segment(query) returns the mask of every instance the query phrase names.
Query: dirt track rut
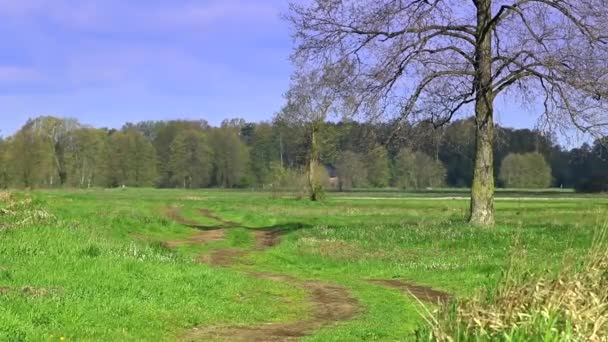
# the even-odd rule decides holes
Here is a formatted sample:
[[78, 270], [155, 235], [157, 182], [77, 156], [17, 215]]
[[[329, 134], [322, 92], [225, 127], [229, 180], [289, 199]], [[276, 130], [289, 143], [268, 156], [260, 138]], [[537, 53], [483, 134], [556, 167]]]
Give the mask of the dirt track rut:
[[311, 316], [296, 322], [263, 324], [254, 326], [210, 327], [192, 330], [185, 340], [190, 341], [212, 340], [249, 341], [287, 341], [296, 340], [307, 335], [320, 328], [331, 326], [350, 319], [355, 316], [360, 309], [359, 303], [349, 295], [348, 291], [342, 287], [321, 282], [300, 280], [289, 276], [264, 273], [252, 273], [251, 275], [257, 278], [266, 279], [283, 283], [289, 283], [304, 289], [307, 291], [312, 310]]
[[[312, 311], [310, 316], [298, 321], [285, 323], [270, 323], [251, 326], [217, 326], [197, 328], [193, 329], [183, 338], [187, 341], [291, 341], [304, 337], [321, 328], [332, 326], [351, 319], [364, 309], [349, 293], [347, 289], [341, 286], [317, 281], [303, 280], [281, 274], [259, 273], [247, 273], [252, 277], [290, 284], [304, 289], [308, 294], [308, 298]], [[172, 248], [189, 244], [202, 244], [221, 240], [225, 238], [226, 229], [241, 227], [238, 223], [226, 220], [205, 209], [199, 209], [199, 213], [207, 218], [212, 219], [220, 223], [218, 227], [204, 227], [182, 217], [179, 208], [166, 208], [163, 213], [169, 218], [182, 224], [202, 230], [188, 239], [164, 242], [167, 247]], [[217, 267], [229, 267], [237, 263], [239, 259], [250, 253], [267, 249], [277, 245], [280, 241], [282, 231], [275, 229], [250, 229], [254, 235], [255, 241], [254, 248], [246, 250], [233, 248], [224, 248], [216, 249], [212, 253], [199, 256], [198, 261]], [[369, 282], [406, 291], [422, 300], [436, 303], [445, 301], [450, 298], [448, 294], [425, 287], [411, 284], [396, 280], [374, 279]]]

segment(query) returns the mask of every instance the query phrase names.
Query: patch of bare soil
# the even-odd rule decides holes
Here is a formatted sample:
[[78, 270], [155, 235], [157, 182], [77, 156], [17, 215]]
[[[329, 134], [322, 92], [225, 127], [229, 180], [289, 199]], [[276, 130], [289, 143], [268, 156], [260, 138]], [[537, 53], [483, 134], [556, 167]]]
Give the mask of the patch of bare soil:
[[299, 280], [289, 276], [261, 273], [251, 275], [258, 278], [285, 283], [289, 283], [304, 289], [309, 293], [309, 300], [312, 307], [312, 312], [310, 316], [299, 321], [288, 323], [272, 323], [255, 326], [214, 327], [194, 329], [185, 339], [189, 341], [227, 341], [292, 341], [308, 335], [314, 331], [324, 327], [331, 326], [350, 319], [356, 315], [361, 309], [357, 301], [351, 297], [346, 289], [340, 286], [313, 281], [307, 281]]
[[181, 209], [177, 207], [167, 207], [162, 210], [162, 214], [166, 217], [174, 221], [187, 226], [193, 227], [197, 227], [198, 223], [194, 221], [184, 218], [181, 214]]
[[186, 245], [204, 244], [217, 241], [222, 241], [225, 237], [225, 229], [217, 229], [213, 230], [207, 230], [201, 231], [192, 236], [185, 239], [179, 240], [167, 241], [163, 243], [164, 246], [171, 249]]
[[[168, 207], [163, 210], [163, 215], [181, 224], [198, 229], [206, 229], [186, 239], [169, 241], [162, 243], [168, 248], [174, 248], [185, 245], [203, 244], [215, 241], [222, 241], [225, 237], [226, 229], [240, 227], [239, 223], [223, 219], [207, 209], [202, 208], [198, 210], [200, 214], [207, 218], [218, 221], [222, 226], [217, 228], [199, 226], [197, 222], [186, 219], [181, 215], [181, 209], [177, 207]], [[224, 267], [228, 267], [233, 265], [242, 257], [250, 253], [253, 250], [242, 250], [231, 248], [218, 249], [209, 254], [200, 256], [198, 260], [203, 263], [215, 266]], [[273, 247], [279, 244], [282, 233], [279, 229], [249, 229], [253, 233], [255, 241], [255, 250], [259, 251]]]
[[257, 250], [262, 250], [273, 247], [279, 244], [281, 236], [283, 233], [279, 230], [270, 230], [256, 229], [252, 229], [254, 235], [255, 241], [255, 245]]
[[[251, 229], [253, 231], [255, 242], [255, 246], [253, 250], [248, 250], [229, 248], [216, 249], [210, 254], [201, 255], [198, 259], [200, 262], [214, 266], [221, 267], [230, 267], [237, 263], [240, 259], [254, 251], [261, 251], [276, 246], [280, 241], [281, 232], [278, 230], [273, 230]], [[166, 245], [171, 248], [169, 244]]]
[[402, 280], [394, 279], [374, 279], [369, 282], [397, 289], [403, 292], [411, 295], [417, 298], [421, 301], [430, 302], [430, 303], [439, 304], [448, 302], [452, 297], [450, 294], [424, 286], [409, 283]]
[[221, 217], [216, 215], [211, 211], [208, 209], [202, 208], [198, 210], [201, 215], [207, 218], [215, 220], [221, 223], [223, 227], [228, 228], [240, 227], [241, 226], [239, 223], [227, 220]]
[[237, 263], [238, 260], [249, 253], [250, 251], [246, 250], [231, 248], [224, 248], [215, 250], [209, 254], [205, 254], [201, 255], [198, 259], [199, 262], [218, 267], [228, 267], [232, 266]]

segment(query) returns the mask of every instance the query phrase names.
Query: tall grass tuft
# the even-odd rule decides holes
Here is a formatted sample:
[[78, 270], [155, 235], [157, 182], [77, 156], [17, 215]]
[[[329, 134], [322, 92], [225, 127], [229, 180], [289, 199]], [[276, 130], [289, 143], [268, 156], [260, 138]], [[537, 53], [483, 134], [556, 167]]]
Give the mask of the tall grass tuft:
[[54, 219], [55, 217], [29, 196], [25, 195], [18, 196], [10, 192], [0, 192], [0, 230], [5, 229], [25, 226], [32, 223], [37, 223]]
[[608, 229], [604, 228], [597, 235], [594, 243], [585, 259], [580, 263], [571, 262], [565, 264], [556, 276], [522, 277], [514, 276], [515, 272], [506, 272], [507, 278], [489, 295], [480, 295], [470, 300], [452, 304], [441, 309], [435, 316], [428, 320], [429, 324], [415, 332], [418, 341], [581, 341], [608, 341], [608, 252], [607, 233]]

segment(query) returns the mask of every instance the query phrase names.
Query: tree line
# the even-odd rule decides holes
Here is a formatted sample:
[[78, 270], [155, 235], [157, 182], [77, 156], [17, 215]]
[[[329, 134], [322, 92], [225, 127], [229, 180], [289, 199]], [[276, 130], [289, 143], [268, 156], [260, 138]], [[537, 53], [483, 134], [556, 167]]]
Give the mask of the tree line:
[[[321, 122], [317, 130], [317, 172], [310, 172], [310, 147], [309, 125], [278, 115], [272, 122], [250, 123], [242, 119], [225, 120], [220, 127], [213, 127], [203, 120], [149, 121], [125, 125], [121, 129], [93, 128], [75, 120], [46, 116], [30, 120], [14, 135], [0, 140], [0, 187], [28, 188], [79, 187], [120, 187], [199, 188], [216, 187], [227, 188], [250, 187], [270, 189], [307, 186], [307, 176], [315, 173], [320, 187], [337, 189], [398, 187], [411, 190], [445, 187], [471, 187], [475, 148], [474, 135], [469, 133], [476, 128], [473, 119], [458, 120], [435, 129], [429, 128], [427, 122], [403, 127], [395, 134], [396, 123]], [[499, 186], [520, 188], [575, 187], [582, 191], [608, 191], [608, 152], [605, 141], [600, 140], [568, 150], [560, 146], [553, 137], [534, 130], [498, 127], [495, 131], [494, 176]]]

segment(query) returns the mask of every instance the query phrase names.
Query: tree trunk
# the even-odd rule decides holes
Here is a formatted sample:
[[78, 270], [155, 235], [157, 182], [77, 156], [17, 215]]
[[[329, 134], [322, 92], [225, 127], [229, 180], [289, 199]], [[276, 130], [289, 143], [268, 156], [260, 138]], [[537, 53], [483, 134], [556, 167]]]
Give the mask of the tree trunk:
[[60, 185], [65, 185], [67, 181], [67, 172], [66, 172], [62, 170], [62, 171], [59, 172], [59, 177]]
[[316, 123], [311, 123], [310, 142], [309, 169], [309, 181], [310, 201], [318, 201], [318, 193], [319, 187], [317, 183], [317, 178], [315, 174], [315, 169], [317, 162], [318, 158], [317, 143], [317, 133], [318, 127]]
[[283, 145], [282, 133], [280, 131], [279, 135], [280, 153], [280, 162], [281, 168], [284, 168]]
[[86, 171], [86, 161], [83, 161], [82, 166], [81, 174], [80, 187], [83, 188], [84, 186], [87, 172]]
[[64, 148], [57, 142], [54, 147], [55, 160], [57, 169], [57, 172], [59, 177], [59, 181], [61, 186], [65, 185], [65, 184], [67, 180], [67, 172], [65, 169], [65, 165]]
[[471, 193], [470, 222], [477, 225], [490, 226], [494, 224], [494, 189], [493, 156], [494, 125], [493, 120], [493, 104], [494, 96], [492, 86], [492, 30], [488, 28], [491, 18], [491, 0], [477, 0], [477, 39], [475, 88], [476, 94], [475, 114], [476, 130], [476, 150], [473, 179]]

